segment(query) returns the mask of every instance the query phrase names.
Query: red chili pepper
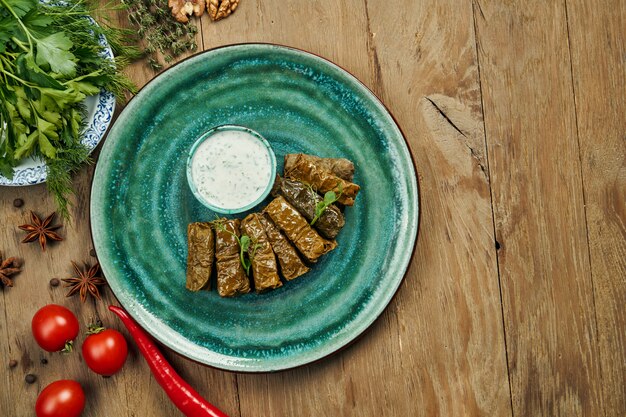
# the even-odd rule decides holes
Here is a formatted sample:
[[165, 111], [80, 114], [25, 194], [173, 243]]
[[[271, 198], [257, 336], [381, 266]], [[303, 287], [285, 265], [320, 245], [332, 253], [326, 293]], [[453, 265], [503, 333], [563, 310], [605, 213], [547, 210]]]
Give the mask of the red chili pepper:
[[148, 364], [155, 378], [178, 409], [182, 411], [185, 416], [190, 417], [228, 417], [227, 415], [201, 397], [173, 368], [167, 361], [153, 341], [147, 333], [137, 325], [124, 309], [116, 306], [109, 306], [109, 310], [116, 314], [121, 320], [128, 330]]

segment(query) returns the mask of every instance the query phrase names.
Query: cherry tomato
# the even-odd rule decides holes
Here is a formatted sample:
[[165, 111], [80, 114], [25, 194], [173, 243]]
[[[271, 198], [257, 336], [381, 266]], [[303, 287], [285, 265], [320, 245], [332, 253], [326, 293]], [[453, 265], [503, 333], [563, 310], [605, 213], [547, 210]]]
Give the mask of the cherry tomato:
[[116, 330], [97, 328], [90, 330], [91, 334], [84, 340], [82, 347], [82, 353], [88, 367], [95, 372], [104, 376], [111, 376], [120, 370], [124, 364], [127, 356], [128, 351], [127, 342], [121, 333]]
[[35, 407], [37, 417], [79, 417], [83, 410], [85, 405], [85, 395], [81, 386], [78, 382], [71, 380], [58, 380], [45, 387], [38, 396]]
[[51, 304], [43, 307], [34, 314], [31, 325], [33, 336], [40, 347], [49, 352], [54, 352], [62, 350], [66, 347], [66, 343], [71, 344], [78, 334], [79, 328], [79, 322], [73, 313], [68, 309], [59, 305]]

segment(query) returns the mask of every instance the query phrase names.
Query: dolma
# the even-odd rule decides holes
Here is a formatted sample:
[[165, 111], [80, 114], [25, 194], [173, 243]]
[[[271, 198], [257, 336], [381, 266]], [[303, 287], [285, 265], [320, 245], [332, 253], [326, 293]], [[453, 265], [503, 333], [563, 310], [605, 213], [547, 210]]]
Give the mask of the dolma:
[[288, 154], [284, 156], [285, 166], [291, 166], [293, 162], [299, 155], [303, 155], [301, 156], [315, 165], [332, 172], [335, 175], [349, 182], [353, 182], [354, 170], [354, 165], [350, 160], [343, 158], [324, 158], [314, 155], [298, 154]]
[[322, 237], [314, 230], [300, 213], [281, 196], [278, 196], [265, 207], [264, 211], [271, 219], [278, 228], [284, 232], [288, 239], [292, 242], [308, 262], [316, 262], [319, 257], [336, 248], [336, 242], [328, 240]]
[[270, 289], [274, 289], [282, 286], [278, 273], [277, 265], [275, 256], [263, 226], [259, 218], [260, 214], [254, 213], [245, 217], [241, 223], [241, 232], [250, 238], [250, 243], [248, 249], [248, 253], [251, 264], [252, 274], [256, 291], [261, 292]]
[[[305, 217], [310, 222], [314, 219], [316, 211], [316, 204], [324, 199], [309, 187], [300, 181], [277, 177], [272, 190], [272, 195], [281, 195]], [[321, 235], [329, 239], [334, 239], [345, 224], [345, 220], [343, 215], [339, 209], [334, 205], [330, 205], [326, 209], [315, 222], [314, 226]]]
[[217, 290], [220, 296], [225, 297], [229, 297], [250, 292], [250, 285], [249, 280], [245, 273], [240, 260], [240, 248], [236, 236], [239, 236], [240, 219], [234, 219], [232, 220], [220, 219], [214, 222], [216, 247], [215, 248], [217, 275]]
[[290, 244], [288, 240], [280, 231], [266, 214], [262, 214], [258, 217], [266, 233], [268, 239], [279, 263], [282, 276], [287, 280], [292, 280], [304, 274], [310, 270], [302, 261], [298, 255], [296, 249]]
[[210, 279], [213, 263], [215, 251], [215, 242], [213, 232], [209, 223], [189, 223], [187, 228], [188, 236], [188, 250], [187, 265], [186, 288], [191, 291], [198, 291], [205, 287], [210, 291]]
[[334, 174], [330, 171], [314, 164], [310, 159], [308, 155], [301, 154], [297, 154], [295, 158], [291, 158], [286, 162], [284, 170], [284, 177], [299, 180], [310, 185], [320, 193], [323, 194], [331, 190], [335, 192], [338, 197], [338, 202], [345, 205], [350, 206], [354, 205], [354, 200], [360, 189], [358, 185], [343, 179]]

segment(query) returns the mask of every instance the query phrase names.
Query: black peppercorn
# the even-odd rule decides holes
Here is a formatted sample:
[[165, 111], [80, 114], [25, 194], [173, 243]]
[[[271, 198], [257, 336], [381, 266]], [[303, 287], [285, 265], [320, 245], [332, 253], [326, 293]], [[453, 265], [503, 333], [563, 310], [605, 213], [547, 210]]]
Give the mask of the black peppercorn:
[[33, 374], [27, 374], [25, 377], [25, 381], [29, 384], [33, 384], [37, 379], [37, 377]]
[[23, 199], [19, 198], [18, 198], [13, 201], [13, 203], [14, 207], [18, 208], [23, 206], [24, 202]]
[[57, 287], [60, 283], [59, 279], [55, 278], [54, 278], [50, 280], [50, 283], [49, 281], [51, 287]]

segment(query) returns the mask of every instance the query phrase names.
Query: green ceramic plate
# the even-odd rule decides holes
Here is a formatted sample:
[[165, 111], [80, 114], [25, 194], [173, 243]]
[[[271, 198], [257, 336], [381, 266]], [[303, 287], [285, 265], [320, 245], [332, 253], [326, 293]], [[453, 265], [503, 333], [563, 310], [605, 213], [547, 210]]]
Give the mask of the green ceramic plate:
[[[267, 44], [242, 44], [215, 49], [185, 60], [152, 80], [133, 98], [115, 122], [102, 149], [94, 175], [91, 204], [91, 219], [94, 244], [104, 273], [115, 295], [136, 321], [164, 345], [193, 360], [222, 369], [247, 372], [260, 372], [286, 369], [315, 361], [340, 349], [362, 334], [382, 312], [397, 290], [409, 265], [417, 234], [419, 212], [416, 173], [403, 135], [383, 104], [355, 78], [327, 60], [299, 50]], [[271, 292], [228, 299], [220, 298], [215, 291], [192, 293], [185, 289], [187, 223], [214, 219], [214, 214], [195, 199], [186, 182], [186, 158], [197, 136], [215, 126], [225, 124], [244, 125], [260, 133], [271, 143], [278, 160], [278, 173], [283, 171], [282, 160], [285, 153], [302, 152], [328, 157], [346, 157], [356, 165], [355, 182], [362, 186], [355, 205], [345, 210], [346, 225], [338, 237], [338, 248], [321, 259], [306, 275]]]

